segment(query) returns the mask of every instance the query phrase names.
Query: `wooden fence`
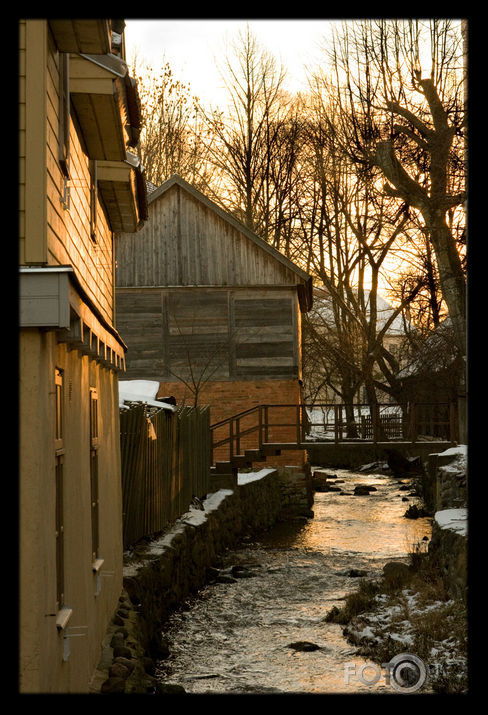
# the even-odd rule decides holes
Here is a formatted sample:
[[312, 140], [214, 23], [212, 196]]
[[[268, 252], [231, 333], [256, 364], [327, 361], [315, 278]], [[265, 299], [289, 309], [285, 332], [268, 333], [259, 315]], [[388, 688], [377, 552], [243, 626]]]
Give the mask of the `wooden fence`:
[[209, 408], [199, 408], [183, 407], [176, 411], [148, 409], [145, 404], [137, 404], [121, 411], [120, 415], [123, 512], [123, 541], [125, 549], [142, 537], [159, 532], [187, 511], [193, 497], [203, 498], [207, 495], [210, 470], [210, 417]]

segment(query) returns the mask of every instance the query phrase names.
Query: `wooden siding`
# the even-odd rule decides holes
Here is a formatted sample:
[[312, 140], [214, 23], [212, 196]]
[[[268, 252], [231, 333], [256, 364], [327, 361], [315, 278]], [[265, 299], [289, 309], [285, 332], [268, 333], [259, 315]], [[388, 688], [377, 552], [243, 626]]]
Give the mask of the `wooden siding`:
[[23, 20], [19, 22], [19, 241], [20, 263], [25, 262], [25, 198], [26, 164], [26, 22]]
[[[94, 242], [90, 236], [89, 159], [84, 153], [76, 129], [76, 118], [72, 115], [70, 130], [70, 209], [63, 208], [62, 199], [64, 191], [63, 175], [58, 162], [59, 72], [59, 55], [45, 20], [28, 20], [19, 22], [20, 52], [19, 100], [20, 104], [20, 161], [19, 196], [20, 264], [72, 265], [83, 288], [108, 322], [113, 323], [113, 246], [112, 235], [101, 202], [97, 206], [97, 236]], [[37, 53], [37, 73], [42, 79], [42, 95], [29, 89], [29, 79], [32, 75], [32, 67], [26, 77], [26, 63], [34, 47], [40, 47], [45, 42], [46, 47], [44, 55]], [[44, 194], [45, 200], [38, 200]]]
[[45, 133], [46, 111], [46, 82], [45, 69], [47, 48], [46, 27], [42, 20], [22, 21], [19, 28], [20, 52], [20, 106], [25, 109], [21, 113], [20, 138], [21, 142], [20, 147], [21, 160], [20, 165], [20, 238], [21, 260], [43, 264], [46, 260], [46, 240], [45, 227], [46, 205], [40, 197], [45, 196], [46, 186], [46, 137]]
[[237, 377], [252, 377], [260, 375], [285, 377], [297, 375], [294, 332], [293, 305], [290, 295], [279, 297], [260, 295], [258, 291], [252, 297], [235, 295], [234, 302], [235, 353], [234, 371]]
[[117, 270], [116, 275], [117, 286], [205, 286], [296, 285], [299, 280], [294, 272], [282, 264], [207, 206], [176, 184], [149, 205], [149, 220], [138, 234], [121, 234], [117, 236], [116, 247]]
[[191, 370], [195, 377], [205, 374], [205, 379], [220, 380], [267, 378], [295, 378], [299, 376], [299, 353], [297, 323], [298, 303], [294, 289], [214, 289], [165, 290], [161, 289], [128, 289], [118, 288], [117, 293], [117, 328], [128, 348], [126, 359], [126, 379], [147, 379], [163, 381], [175, 381], [188, 378]]

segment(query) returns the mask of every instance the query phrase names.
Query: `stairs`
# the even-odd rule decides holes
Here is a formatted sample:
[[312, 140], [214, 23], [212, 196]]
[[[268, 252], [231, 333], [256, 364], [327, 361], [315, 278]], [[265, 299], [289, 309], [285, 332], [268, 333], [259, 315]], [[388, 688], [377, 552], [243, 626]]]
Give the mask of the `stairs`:
[[245, 450], [244, 454], [237, 455], [233, 455], [229, 461], [217, 461], [210, 469], [211, 475], [224, 474], [236, 474], [239, 468], [250, 468], [254, 462], [264, 461], [267, 456], [279, 456], [282, 450], [270, 445], [263, 445], [258, 449], [253, 449]]

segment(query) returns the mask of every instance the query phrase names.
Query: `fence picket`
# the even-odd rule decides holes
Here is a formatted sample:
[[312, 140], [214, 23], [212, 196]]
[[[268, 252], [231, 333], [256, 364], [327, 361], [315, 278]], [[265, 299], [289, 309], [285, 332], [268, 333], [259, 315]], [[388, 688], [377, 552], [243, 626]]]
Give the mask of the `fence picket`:
[[150, 416], [156, 437], [155, 441], [149, 437], [148, 408], [143, 404], [136, 404], [120, 412], [121, 471], [123, 506], [123, 540], [125, 549], [141, 538], [160, 531], [188, 510], [193, 496], [203, 497], [207, 494], [210, 469], [210, 428], [209, 409], [184, 407], [178, 411], [170, 412], [162, 409]]

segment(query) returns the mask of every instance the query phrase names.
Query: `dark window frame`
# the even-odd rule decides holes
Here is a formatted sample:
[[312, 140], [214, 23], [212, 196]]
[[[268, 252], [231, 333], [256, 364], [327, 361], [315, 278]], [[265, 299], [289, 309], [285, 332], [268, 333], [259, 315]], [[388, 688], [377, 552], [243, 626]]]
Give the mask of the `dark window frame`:
[[90, 386], [90, 489], [91, 511], [92, 563], [99, 559], [100, 545], [99, 520], [99, 475], [98, 464], [99, 430], [98, 393], [96, 388]]
[[63, 440], [64, 428], [64, 372], [60, 369], [55, 367], [55, 526], [56, 548], [56, 599], [58, 612], [64, 606], [65, 600], [64, 535], [64, 444]]
[[58, 161], [64, 176], [66, 179], [70, 179], [70, 100], [69, 77], [69, 53], [59, 53], [59, 96]]

